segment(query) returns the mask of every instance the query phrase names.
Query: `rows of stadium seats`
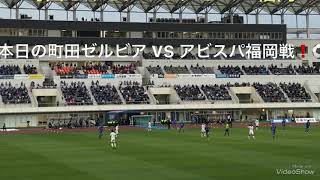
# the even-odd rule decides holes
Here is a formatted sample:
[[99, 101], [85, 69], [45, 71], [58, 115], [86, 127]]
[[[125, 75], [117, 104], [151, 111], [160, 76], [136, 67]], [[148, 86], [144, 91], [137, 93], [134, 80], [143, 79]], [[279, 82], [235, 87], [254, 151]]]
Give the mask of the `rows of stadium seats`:
[[10, 75], [21, 74], [21, 71], [19, 66], [15, 65], [1, 65], [0, 68], [0, 75]]
[[190, 74], [190, 72], [187, 67], [188, 66], [177, 66], [177, 67], [170, 65], [172, 66], [164, 66], [164, 69], [167, 74]]
[[200, 66], [197, 64], [196, 66], [192, 66], [191, 64], [190, 69], [191, 70], [193, 74], [214, 74], [214, 68], [210, 67]]
[[70, 63], [71, 64], [65, 63], [67, 64], [56, 64], [54, 65], [50, 64], [51, 68], [51, 69], [55, 71], [57, 75], [61, 76], [62, 75], [79, 75], [80, 73], [80, 68], [78, 68], [76, 64]]
[[306, 90], [301, 84], [297, 83], [287, 83], [289, 84], [284, 83], [280, 83], [280, 86], [288, 96], [291, 102], [311, 102], [311, 97], [307, 92]]
[[204, 95], [201, 92], [198, 86], [196, 85], [187, 85], [183, 86], [179, 85], [175, 85], [174, 88], [182, 101], [191, 101], [200, 100], [204, 100], [206, 99]]
[[282, 91], [277, 84], [273, 83], [264, 84], [258, 83], [253, 83], [252, 86], [256, 89], [258, 93], [264, 101], [265, 102], [287, 102], [285, 95]]
[[84, 74], [135, 74], [136, 67], [134, 64], [124, 65], [113, 65], [110, 63], [107, 62], [103, 63], [92, 63], [84, 65], [80, 67], [75, 64], [71, 64], [65, 63], [67, 64], [61, 64], [51, 65], [51, 69], [55, 71], [57, 75], [79, 75], [83, 73]]
[[85, 74], [135, 74], [136, 67], [134, 64], [124, 65], [110, 65], [112, 64], [105, 62], [107, 63], [92, 63], [82, 67], [83, 70]]
[[7, 82], [3, 83], [3, 81], [0, 85], [0, 93], [4, 104], [30, 104], [31, 102], [31, 100], [28, 93], [28, 90], [25, 85], [22, 81], [20, 85], [12, 85], [11, 82]]
[[31, 82], [30, 87], [32, 89], [54, 89], [58, 86], [57, 85], [53, 80], [49, 79], [45, 79], [42, 83], [42, 84], [37, 83], [37, 84], [33, 81]]
[[136, 82], [125, 82], [120, 84], [119, 89], [122, 95], [126, 102], [126, 104], [148, 104], [150, 101], [146, 91], [144, 87], [138, 83]]
[[111, 85], [100, 85], [98, 80], [97, 82], [92, 82], [91, 85], [90, 89], [98, 105], [115, 104], [122, 104], [122, 102], [120, 97], [115, 86]]
[[[285, 67], [280, 67], [276, 65], [270, 65], [267, 67], [263, 65], [257, 66], [241, 66], [243, 67], [237, 66], [229, 65], [227, 66], [218, 66], [218, 70], [223, 74], [228, 75], [269, 75], [273, 74], [274, 75], [320, 75], [320, 68], [311, 66], [294, 66], [290, 65]], [[191, 65], [190, 68], [186, 66], [171, 66], [173, 65], [163, 67], [164, 71], [168, 74], [190, 74], [190, 69], [193, 74], [215, 74], [214, 67], [199, 66], [198, 64], [195, 66]], [[157, 67], [148, 66], [147, 69], [151, 74], [159, 74], [163, 75], [162, 68], [158, 65]]]
[[91, 99], [90, 95], [86, 86], [85, 86], [84, 82], [72, 82], [69, 84], [63, 81], [61, 81], [61, 90], [63, 95], [63, 99], [64, 99], [67, 105], [92, 105], [93, 103]]
[[202, 85], [201, 88], [204, 93], [209, 100], [215, 100], [213, 101], [220, 100], [232, 100], [232, 99], [228, 91], [227, 86], [223, 85], [219, 85], [215, 84], [216, 85]]
[[145, 68], [149, 71], [150, 74], [157, 74], [162, 77], [163, 77], [164, 73], [162, 69], [159, 65], [154, 67], [152, 67], [151, 65]]

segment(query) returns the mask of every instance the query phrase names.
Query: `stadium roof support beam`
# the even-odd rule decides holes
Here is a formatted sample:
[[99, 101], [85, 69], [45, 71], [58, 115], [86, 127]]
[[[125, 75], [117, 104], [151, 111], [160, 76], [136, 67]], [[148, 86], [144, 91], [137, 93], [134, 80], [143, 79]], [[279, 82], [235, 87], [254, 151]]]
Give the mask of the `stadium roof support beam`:
[[163, 0], [152, 0], [148, 7], [143, 11], [146, 13], [152, 10], [153, 9], [154, 9], [158, 6], [162, 4]]
[[20, 1], [16, 3], [15, 8], [16, 6], [16, 12], [15, 10], [16, 14], [16, 19], [20, 19], [19, 15], [20, 17], [19, 9], [20, 11], [20, 7], [23, 1]]
[[211, 8], [211, 6], [215, 4], [217, 1], [218, 0], [205, 0], [201, 2], [199, 2], [197, 3], [201, 6], [199, 8], [195, 9], [194, 13], [197, 14], [199, 14], [201, 11], [206, 10], [206, 14], [208, 12], [208, 8], [212, 9]]
[[271, 12], [270, 10], [270, 14], [274, 14], [281, 10], [282, 9], [289, 7], [287, 6], [292, 2], [286, 1], [282, 0], [284, 1], [279, 1], [281, 2], [277, 5], [276, 6]]
[[310, 23], [309, 14], [306, 14], [306, 30], [307, 38], [310, 38], [310, 27], [309, 29]]
[[245, 14], [249, 14], [257, 9], [262, 7], [263, 5], [263, 3], [257, 0], [258, 1], [255, 1], [252, 5], [251, 3], [251, 7], [246, 10], [244, 10]]
[[222, 14], [226, 13], [226, 12], [240, 4], [242, 1], [243, 0], [231, 0], [229, 3], [225, 4], [225, 6], [221, 11], [220, 13]]
[[180, 9], [185, 6], [193, 0], [179, 0], [178, 3], [177, 2], [174, 6], [170, 11], [171, 14], [178, 10], [179, 9]]
[[63, 8], [67, 11], [74, 7], [74, 6], [78, 7], [80, 3], [80, 1], [76, 0], [64, 0], [60, 2], [56, 2], [56, 4]]
[[295, 14], [299, 14], [306, 10], [312, 11], [316, 6], [317, 8], [317, 4], [319, 4], [320, 2], [320, 0], [308, 0], [306, 3], [302, 4], [302, 5], [299, 9], [295, 11]]
[[0, 0], [0, 2], [1, 2], [5, 5], [10, 9], [11, 9], [15, 6], [20, 2], [21, 5], [22, 0]]

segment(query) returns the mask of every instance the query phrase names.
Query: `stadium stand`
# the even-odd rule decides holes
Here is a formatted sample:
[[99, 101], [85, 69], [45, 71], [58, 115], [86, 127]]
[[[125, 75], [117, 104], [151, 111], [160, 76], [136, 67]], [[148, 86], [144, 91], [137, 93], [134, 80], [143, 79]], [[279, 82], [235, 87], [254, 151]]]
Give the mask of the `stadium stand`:
[[253, 85], [252, 85], [257, 91], [261, 97], [264, 101], [265, 102], [287, 102], [286, 98], [284, 94], [278, 86], [277, 84], [273, 83], [262, 84], [258, 83], [253, 83]]
[[64, 81], [61, 81], [60, 83], [62, 94], [63, 92], [63, 97], [67, 105], [93, 105], [90, 95], [87, 88], [84, 83], [85, 82], [72, 82], [69, 84]]
[[243, 75], [243, 73], [240, 67], [238, 66], [231, 66], [233, 65], [229, 66], [231, 65], [225, 66], [220, 66], [219, 64], [218, 69], [222, 74], [231, 75]]
[[295, 71], [300, 75], [320, 75], [320, 68], [315, 66], [304, 66], [300, 65], [298, 66], [294, 66]]
[[268, 68], [272, 74], [277, 75], [295, 75], [296, 73], [292, 65], [290, 65], [286, 67], [278, 67], [277, 65], [273, 65], [273, 64], [268, 67]]
[[311, 97], [307, 92], [305, 88], [299, 83], [280, 83], [280, 86], [288, 96], [291, 102], [311, 102]]
[[17, 65], [1, 65], [0, 68], [0, 75], [9, 75], [22, 74], [19, 66]]
[[268, 70], [264, 65], [259, 65], [261, 66], [247, 66], [249, 67], [242, 66], [242, 70], [248, 75], [268, 75], [270, 74]]
[[175, 85], [174, 88], [182, 101], [195, 101], [204, 100], [206, 99], [204, 95], [201, 92], [198, 86], [196, 85], [184, 85], [186, 86]]
[[148, 104], [149, 102], [149, 98], [146, 91], [144, 87], [137, 82], [128, 82], [124, 81], [126, 82], [121, 83], [119, 87], [121, 93], [126, 102], [126, 104]]
[[11, 82], [0, 83], [0, 91], [3, 103], [6, 104], [30, 104], [31, 102], [31, 100], [28, 93], [28, 90], [24, 83], [21, 82], [20, 86], [13, 86], [11, 83]]
[[27, 74], [37, 74], [38, 73], [37, 68], [32, 65], [25, 65], [24, 64], [23, 69], [26, 75]]
[[190, 74], [190, 73], [186, 65], [184, 66], [180, 66], [176, 67], [171, 65], [172, 66], [164, 66], [164, 71], [165, 69], [166, 74]]
[[191, 70], [193, 74], [214, 74], [214, 68], [210, 67], [200, 66], [197, 64], [196, 66], [192, 66], [191, 64], [190, 70]]
[[98, 105], [115, 104], [121, 104], [122, 102], [120, 97], [115, 86], [109, 85], [101, 85], [100, 86], [99, 81], [94, 82], [92, 81], [90, 89]]
[[213, 100], [214, 101], [218, 100], [219, 101], [232, 100], [232, 99], [228, 91], [226, 86], [224, 85], [220, 85], [214, 84], [216, 85], [202, 85], [201, 88], [204, 93], [209, 100]]

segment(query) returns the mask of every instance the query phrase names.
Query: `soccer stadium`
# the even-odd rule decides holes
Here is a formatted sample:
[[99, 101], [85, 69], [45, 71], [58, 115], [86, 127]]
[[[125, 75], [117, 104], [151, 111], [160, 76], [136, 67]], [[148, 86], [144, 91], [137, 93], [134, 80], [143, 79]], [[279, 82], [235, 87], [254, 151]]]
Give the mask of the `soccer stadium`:
[[117, 179], [122, 180], [151, 179], [158, 180], [289, 179], [320, 179], [320, 126], [320, 0], [0, 0], [0, 180], [36, 180], [40, 179], [95, 180]]

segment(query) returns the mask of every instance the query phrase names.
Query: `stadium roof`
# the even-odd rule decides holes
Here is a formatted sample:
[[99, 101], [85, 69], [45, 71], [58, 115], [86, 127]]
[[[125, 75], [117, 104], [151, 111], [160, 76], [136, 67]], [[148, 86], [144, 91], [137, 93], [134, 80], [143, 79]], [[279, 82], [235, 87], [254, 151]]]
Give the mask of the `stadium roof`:
[[196, 14], [205, 12], [214, 11], [221, 14], [231, 12], [241, 12], [245, 14], [257, 14], [263, 11], [269, 14], [282, 14], [286, 13], [299, 14], [320, 14], [320, 0], [0, 0], [0, 2], [9, 8], [19, 7], [23, 2], [27, 2], [37, 9], [49, 8], [52, 3], [59, 5], [64, 10], [76, 10], [81, 3], [92, 11], [99, 11], [103, 10], [108, 6], [112, 7], [120, 12], [125, 11], [129, 8], [136, 7], [145, 12], [151, 12], [159, 7], [161, 7], [169, 13], [173, 13], [182, 12], [186, 9], [188, 9]]

